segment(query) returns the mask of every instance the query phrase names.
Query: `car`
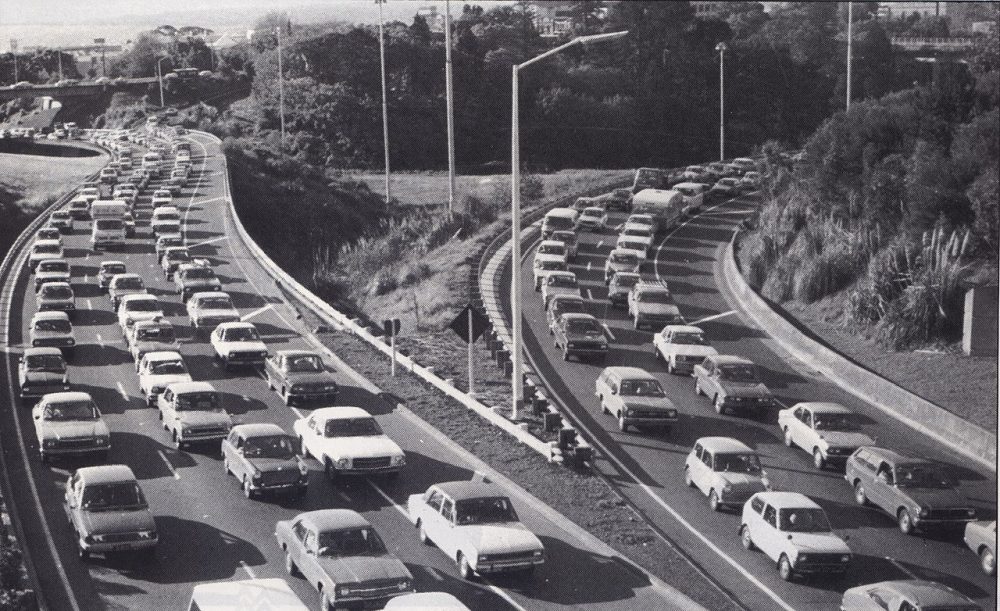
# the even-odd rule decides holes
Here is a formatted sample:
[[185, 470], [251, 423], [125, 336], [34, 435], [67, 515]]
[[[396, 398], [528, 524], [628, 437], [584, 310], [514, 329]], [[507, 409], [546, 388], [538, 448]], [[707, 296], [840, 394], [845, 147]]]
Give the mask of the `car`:
[[745, 192], [756, 190], [760, 185], [762, 181], [762, 175], [756, 171], [747, 171], [740, 179], [740, 188]]
[[625, 432], [629, 426], [659, 428], [665, 433], [669, 433], [673, 425], [678, 422], [678, 411], [672, 401], [668, 398], [659, 382], [648, 371], [635, 367], [614, 366], [605, 368], [595, 382], [595, 393], [602, 412], [617, 418], [620, 431]]
[[40, 397], [46, 394], [70, 390], [71, 386], [66, 363], [59, 348], [51, 347], [26, 348], [24, 354], [18, 358], [18, 390], [22, 399]]
[[978, 555], [982, 572], [990, 576], [996, 576], [997, 521], [976, 521], [970, 522], [966, 525], [963, 538], [967, 547]]
[[406, 463], [404, 451], [383, 432], [376, 420], [362, 408], [349, 406], [320, 407], [306, 417], [298, 419], [293, 423], [293, 430], [298, 439], [303, 457], [315, 457], [323, 466], [328, 479], [333, 482], [346, 475], [384, 475], [391, 478], [397, 476]]
[[215, 327], [210, 336], [210, 343], [213, 347], [215, 359], [227, 370], [233, 366], [262, 366], [266, 360], [269, 354], [267, 347], [261, 339], [255, 326], [248, 322], [224, 322]]
[[184, 263], [179, 265], [174, 274], [174, 281], [177, 293], [182, 296], [182, 301], [186, 301], [193, 294], [199, 292], [221, 291], [221, 282], [211, 267], [194, 263]]
[[77, 197], [70, 201], [67, 207], [68, 212], [74, 221], [85, 221], [91, 219], [90, 210], [91, 201], [83, 197]]
[[552, 329], [554, 337], [554, 346], [562, 351], [563, 360], [568, 361], [573, 355], [579, 359], [594, 358], [602, 361], [606, 359], [608, 350], [608, 341], [601, 323], [593, 315], [582, 313], [567, 313], [561, 315]]
[[756, 169], [757, 165], [755, 161], [751, 158], [745, 157], [741, 157], [735, 158], [730, 162], [730, 165], [735, 166], [740, 169], [740, 173], [744, 175], [748, 172]]
[[376, 531], [367, 520], [355, 511], [347, 509], [323, 509], [302, 513], [290, 519], [277, 522], [275, 532], [277, 544], [285, 555], [286, 569], [291, 576], [301, 575], [319, 593], [319, 610], [328, 611], [337, 607], [380, 608], [388, 599], [413, 591], [414, 580], [411, 573], [401, 561], [390, 553]]
[[556, 295], [550, 300], [546, 309], [546, 317], [550, 335], [554, 334], [554, 328], [562, 315], [569, 313], [586, 313], [586, 304], [582, 297], [578, 295]]
[[123, 337], [127, 338], [129, 329], [137, 322], [143, 320], [154, 320], [165, 316], [159, 300], [154, 295], [146, 294], [133, 294], [122, 297], [118, 310], [118, 321], [122, 331]]
[[110, 184], [114, 184], [117, 182], [118, 174], [114, 168], [106, 167], [101, 169], [99, 174], [100, 182]]
[[44, 259], [39, 262], [35, 270], [34, 287], [36, 294], [44, 283], [54, 282], [69, 283], [71, 279], [71, 268], [69, 262], [63, 258], [55, 259]]
[[710, 397], [717, 413], [722, 414], [728, 410], [747, 412], [751, 411], [759, 413], [775, 403], [771, 392], [760, 379], [757, 367], [752, 361], [737, 356], [725, 355], [710, 355], [694, 368], [693, 374], [695, 378], [695, 395]]
[[568, 271], [567, 265], [564, 260], [551, 258], [542, 258], [536, 257], [533, 263], [534, 286], [536, 291], [540, 291], [545, 278], [552, 272], [561, 272]]
[[461, 601], [451, 594], [444, 592], [421, 592], [417, 593], [406, 594], [392, 599], [382, 608], [387, 611], [431, 611], [471, 611]]
[[156, 403], [163, 428], [169, 433], [176, 448], [183, 449], [190, 444], [211, 441], [218, 441], [228, 436], [233, 424], [231, 418], [221, 405], [221, 397], [212, 384], [205, 382], [177, 382], [168, 385], [159, 395]]
[[79, 84], [79, 80], [75, 79], [60, 79], [55, 85], [60, 87], [64, 86], [71, 86]]
[[628, 315], [632, 320], [634, 329], [640, 329], [645, 326], [657, 329], [665, 325], [684, 324], [684, 319], [677, 306], [673, 302], [669, 289], [664, 284], [641, 282], [634, 285], [627, 298]]
[[558, 230], [552, 232], [550, 239], [557, 242], [562, 242], [565, 248], [567, 261], [573, 261], [576, 259], [578, 252], [578, 238], [575, 232], [564, 230]]
[[179, 347], [174, 327], [166, 318], [154, 318], [154, 319], [139, 321], [133, 324], [126, 334], [126, 342], [135, 364], [137, 373], [139, 369], [139, 363], [144, 355], [151, 352], [164, 351], [178, 351]]
[[608, 216], [605, 208], [597, 206], [589, 206], [584, 208], [577, 220], [577, 227], [582, 230], [599, 231], [607, 225], [608, 220]]
[[278, 425], [269, 423], [235, 425], [221, 444], [224, 473], [235, 476], [247, 498], [252, 499], [263, 493], [287, 492], [301, 498], [307, 492], [309, 468], [297, 455], [295, 439], [286, 433]]
[[165, 248], [161, 261], [161, 267], [166, 279], [171, 280], [174, 272], [181, 264], [193, 262], [193, 260], [187, 248], [183, 246]]
[[247, 580], [211, 582], [198, 584], [193, 587], [191, 597], [187, 605], [182, 608], [188, 611], [245, 611], [249, 600], [252, 608], [288, 611], [309, 611], [309, 609], [295, 593], [284, 579], [276, 578], [256, 578]]
[[640, 263], [646, 260], [649, 256], [650, 245], [652, 241], [651, 237], [641, 237], [626, 235], [619, 235], [616, 241], [614, 249], [627, 252], [634, 252], [639, 259]]
[[605, 261], [604, 270], [604, 279], [606, 284], [609, 284], [612, 278], [618, 273], [633, 273], [638, 275], [640, 271], [642, 260], [637, 253], [619, 249], [614, 249], [609, 254]]
[[[628, 295], [632, 290], [641, 280], [640, 274], [636, 272], [619, 271], [612, 274], [608, 283], [608, 297], [611, 307], [620, 307], [627, 304]], [[635, 256], [630, 254], [628, 256]]]
[[61, 230], [57, 227], [50, 224], [39, 229], [36, 235], [36, 240], [53, 240], [58, 241], [62, 246], [63, 244]]
[[697, 488], [708, 497], [710, 508], [714, 511], [720, 511], [725, 508], [741, 508], [751, 495], [771, 489], [766, 472], [762, 469], [759, 457], [751, 448], [742, 442], [728, 437], [702, 437], [697, 440], [685, 461], [684, 474], [686, 486]]
[[949, 586], [926, 580], [909, 579], [907, 580], [887, 581], [853, 587], [844, 592], [840, 608], [845, 611], [982, 611], [982, 607], [966, 596]]
[[565, 243], [549, 239], [541, 242], [534, 256], [534, 261], [552, 260], [566, 262], [567, 258], [567, 251]]
[[[78, 192], [78, 200], [86, 201], [89, 204], [100, 199], [100, 189], [98, 183], [82, 187]], [[76, 199], [72, 201], [77, 201]]]
[[29, 255], [29, 267], [33, 273], [38, 265], [42, 260], [61, 258], [65, 257], [61, 241], [53, 240], [37, 240], [32, 245]]
[[113, 81], [110, 78], [102, 76], [94, 80], [94, 84], [100, 85], [104, 85], [109, 84]]
[[180, 247], [184, 245], [184, 240], [180, 233], [173, 233], [171, 234], [161, 234], [156, 237], [155, 251], [157, 256], [157, 263], [162, 265], [162, 261], [163, 255], [168, 248], [175, 247]]
[[629, 211], [631, 207], [632, 189], [627, 187], [615, 189], [605, 196], [607, 200], [607, 208], [609, 211], [613, 209], [619, 210], [625, 212]]
[[724, 177], [726, 178], [721, 178], [712, 186], [708, 192], [708, 196], [711, 198], [719, 198], [731, 195], [737, 195], [740, 191], [740, 179], [735, 177]]
[[184, 186], [185, 180], [182, 178], [175, 178], [171, 177], [162, 187], [170, 192], [172, 196], [177, 196], [181, 195]]
[[872, 504], [895, 518], [899, 530], [905, 534], [912, 534], [919, 529], [925, 530], [932, 527], [959, 528], [976, 519], [977, 513], [944, 470], [943, 466], [927, 459], [875, 446], [863, 446], [855, 451], [845, 463], [845, 478], [855, 491], [855, 502], [862, 506]]
[[240, 314], [233, 305], [230, 296], [224, 292], [203, 292], [194, 294], [188, 299], [186, 307], [189, 320], [195, 334], [213, 330], [219, 324], [230, 322], [237, 322], [241, 320]]
[[58, 229], [62, 233], [72, 233], [74, 222], [68, 211], [64, 210], [55, 210], [50, 216], [48, 221], [50, 225]]
[[97, 280], [98, 286], [101, 291], [107, 291], [112, 278], [117, 275], [127, 273], [127, 266], [123, 261], [117, 260], [107, 260], [100, 263], [97, 276]]
[[555, 272], [549, 272], [544, 281], [542, 287], [542, 296], [543, 308], [556, 295], [565, 294], [581, 296], [579, 285], [575, 274], [567, 271], [561, 272], [557, 271]]
[[75, 296], [71, 285], [67, 282], [45, 282], [39, 289], [36, 295], [36, 307], [39, 312], [54, 311], [62, 311], [72, 316], [76, 309], [75, 300]]
[[814, 467], [821, 470], [830, 463], [842, 467], [849, 457], [861, 446], [874, 445], [876, 441], [862, 432], [856, 416], [851, 410], [839, 404], [823, 402], [803, 402], [778, 412], [778, 424], [787, 447], [796, 446], [812, 454]]
[[104, 465], [78, 468], [65, 482], [64, 507], [68, 515], [79, 557], [85, 561], [93, 553], [102, 553], [106, 556], [120, 552], [139, 552], [150, 558], [154, 556], [158, 538], [156, 523], [137, 479], [131, 468], [125, 465]]
[[154, 208], [150, 223], [150, 227], [153, 235], [180, 233], [181, 216], [177, 208], [172, 206], [162, 206]]
[[687, 181], [700, 181], [705, 178], [708, 178], [709, 174], [704, 166], [696, 165], [689, 165], [684, 170], [681, 175], [682, 178]]
[[139, 274], [131, 273], [120, 273], [112, 276], [108, 284], [108, 295], [113, 310], [117, 311], [122, 300], [129, 295], [141, 295], [148, 294], [143, 279]]
[[545, 551], [541, 540], [521, 522], [511, 500], [497, 484], [483, 482], [453, 481], [431, 485], [424, 493], [409, 495], [406, 506], [409, 519], [415, 526], [422, 543], [435, 545], [449, 558], [456, 562], [460, 576], [464, 579], [471, 579], [476, 575], [506, 572], [532, 573], [536, 567], [545, 562]]
[[625, 224], [619, 233], [619, 237], [628, 237], [630, 242], [639, 241], [645, 244], [645, 249], [646, 257], [652, 254], [653, 248], [653, 235], [652, 228], [643, 224]]
[[653, 342], [654, 357], [666, 363], [668, 373], [675, 374], [693, 374], [695, 365], [704, 361], [706, 357], [718, 354], [717, 350], [709, 344], [702, 329], [696, 326], [686, 325], [666, 325], [662, 331], [654, 335]]
[[269, 388], [277, 391], [287, 406], [299, 401], [321, 401], [328, 405], [334, 404], [340, 390], [332, 374], [327, 369], [319, 354], [306, 350], [280, 350], [265, 360], [264, 375]]
[[65, 391], [43, 395], [33, 408], [32, 413], [40, 459], [44, 463], [57, 456], [96, 456], [101, 460], [106, 460], [111, 446], [110, 432], [103, 420], [100, 411], [90, 394], [83, 392]]
[[716, 161], [708, 164], [705, 169], [712, 178], [716, 180], [729, 177], [735, 176], [735, 171], [728, 163], [721, 161]]
[[156, 404], [158, 396], [171, 384], [177, 382], [191, 382], [192, 378], [180, 353], [176, 351], [155, 351], [145, 353], [139, 360], [137, 367], [139, 386], [142, 393], [146, 398], [147, 406], [152, 407]]
[[59, 311], [50, 311], [46, 312], [37, 312], [32, 318], [29, 325], [29, 340], [32, 347], [52, 347], [59, 348], [68, 358], [74, 353], [76, 344], [73, 329], [67, 313]]
[[853, 558], [850, 549], [841, 537], [832, 532], [826, 512], [807, 496], [794, 492], [765, 491], [754, 494], [743, 506], [740, 531], [741, 542], [747, 550], [759, 549], [777, 565], [779, 576], [786, 581], [792, 580], [797, 573], [802, 575], [823, 573], [844, 576]]

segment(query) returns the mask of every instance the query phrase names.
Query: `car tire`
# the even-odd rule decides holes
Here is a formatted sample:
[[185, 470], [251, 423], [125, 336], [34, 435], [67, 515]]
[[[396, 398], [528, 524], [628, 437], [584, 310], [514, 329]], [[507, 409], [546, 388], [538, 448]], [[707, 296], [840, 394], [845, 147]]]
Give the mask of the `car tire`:
[[989, 576], [994, 576], [996, 573], [996, 559], [994, 554], [988, 547], [984, 546], [979, 552], [980, 562], [980, 566], [983, 573]]
[[814, 448], [813, 453], [813, 464], [815, 468], [821, 470], [825, 468], [826, 462], [818, 448]]
[[458, 566], [459, 574], [463, 580], [472, 580], [475, 574], [464, 555], [459, 551], [456, 562]]
[[793, 447], [794, 443], [791, 432], [789, 427], [785, 427], [783, 432], [784, 442], [785, 446], [790, 448]]
[[794, 571], [788, 558], [785, 554], [782, 554], [778, 562], [778, 569], [779, 575], [783, 581], [791, 581], [794, 576]]
[[618, 424], [620, 432], [624, 432], [628, 429], [628, 424], [624, 416], [619, 412], [618, 419]]
[[755, 545], [752, 540], [749, 527], [747, 525], [743, 525], [740, 530], [741, 542], [744, 548], [751, 551], [755, 549]]
[[900, 509], [897, 515], [897, 524], [901, 533], [908, 535], [913, 534], [915, 528], [912, 519], [907, 509]]
[[700, 381], [696, 378], [695, 387], [695, 392], [696, 396], [700, 396], [704, 395], [704, 394], [700, 385]]
[[562, 356], [563, 360], [565, 361], [569, 361], [570, 359], [570, 353], [566, 350], [564, 350]]
[[245, 475], [244, 477], [241, 485], [245, 498], [252, 500], [257, 496], [250, 485], [250, 481]]
[[332, 460], [327, 458], [324, 463], [324, 468], [326, 477], [331, 483], [335, 483], [337, 479], [336, 469]]
[[319, 590], [319, 607], [320, 611], [332, 611], [333, 607], [331, 607], [327, 593], [321, 588]]
[[224, 457], [222, 462], [224, 473], [227, 476], [233, 475], [229, 465], [228, 459]]
[[714, 489], [711, 489], [709, 495], [709, 505], [713, 512], [717, 512], [721, 511], [722, 506], [719, 499], [718, 495]]
[[865, 506], [868, 504], [868, 500], [866, 494], [863, 484], [859, 481], [854, 484], [854, 498], [857, 505], [861, 506]]
[[310, 456], [310, 454], [305, 444], [304, 445], [304, 440], [300, 435], [299, 439], [300, 453], [303, 459], [308, 459]]
[[418, 532], [418, 538], [421, 543], [425, 545], [431, 545], [432, 543], [424, 528], [422, 523], [418, 520], [417, 524]]
[[716, 413], [721, 415], [725, 413], [724, 399], [718, 394], [714, 397], [713, 401]]
[[50, 460], [50, 459], [49, 455], [45, 453], [40, 451], [39, 454], [40, 462], [43, 464], [48, 464]]
[[78, 556], [80, 560], [85, 561], [89, 560], [90, 556], [90, 552], [83, 548], [78, 546]]
[[265, 374], [268, 388], [269, 390], [273, 391], [277, 388], [276, 387], [270, 375]]
[[689, 467], [685, 467], [684, 472], [684, 479], [686, 487], [695, 487], [695, 484], [691, 475]]

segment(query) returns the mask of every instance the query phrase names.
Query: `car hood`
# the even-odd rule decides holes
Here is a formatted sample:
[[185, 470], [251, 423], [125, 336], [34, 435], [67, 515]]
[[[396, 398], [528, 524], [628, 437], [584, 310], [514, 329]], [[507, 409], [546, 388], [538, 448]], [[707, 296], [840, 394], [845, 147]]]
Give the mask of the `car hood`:
[[164, 316], [163, 312], [159, 310], [155, 311], [140, 311], [125, 313], [124, 319], [134, 321], [133, 322], [152, 320], [159, 318], [163, 318]]
[[48, 371], [27, 371], [25, 374], [25, 380], [28, 382], [40, 384], [61, 384], [67, 374]]
[[230, 424], [231, 420], [228, 414], [224, 413], [207, 411], [183, 411], [178, 413], [178, 418], [181, 423], [194, 426], [205, 425], [226, 425]]
[[239, 316], [238, 312], [234, 309], [230, 308], [216, 309], [209, 309], [199, 309], [195, 310], [194, 315], [201, 317], [215, 317], [228, 316], [233, 317], [238, 320]]
[[639, 267], [639, 263], [614, 262], [609, 259], [608, 262], [608, 266], [612, 269], [616, 271], [631, 271], [636, 269]]
[[557, 261], [564, 262], [566, 258], [562, 255], [543, 253], [536, 253], [535, 258], [536, 261]]
[[289, 384], [328, 384], [335, 383], [335, 378], [328, 372], [324, 371], [322, 372], [291, 372], [287, 373], [286, 378]]
[[136, 294], [141, 294], [146, 292], [145, 289], [133, 289], [110, 289], [110, 293], [112, 297], [123, 297], [127, 295]]
[[188, 374], [165, 374], [159, 375], [152, 374], [144, 376], [145, 385], [147, 388], [158, 387], [164, 388], [170, 384], [177, 382], [191, 382], [193, 378]]
[[663, 347], [673, 353], [686, 356], [700, 356], [704, 357], [719, 354], [713, 346], [663, 343]]
[[766, 490], [763, 481], [763, 475], [759, 474], [755, 475], [746, 473], [722, 472], [715, 472], [715, 475], [724, 482], [729, 484], [735, 488], [754, 488], [760, 491]]
[[636, 307], [640, 312], [650, 314], [677, 314], [676, 306], [669, 304], [642, 302], [636, 302]]
[[113, 510], [101, 511], [84, 511], [80, 513], [84, 527], [88, 534], [108, 534], [134, 532], [142, 530], [155, 530], [155, 521], [149, 509], [140, 509], [129, 511], [117, 511]]
[[104, 437], [109, 436], [109, 431], [104, 422], [100, 420], [94, 421], [69, 421], [65, 422], [57, 421], [43, 421], [43, 438], [50, 439], [69, 439], [99, 437]]
[[246, 351], [267, 352], [267, 347], [262, 341], [221, 341], [216, 343], [220, 351], [234, 350], [239, 351]]
[[30, 333], [32, 338], [42, 339], [61, 338], [70, 338], [74, 337], [73, 332], [67, 332], [43, 330], [32, 329]]
[[845, 554], [851, 553], [850, 549], [844, 541], [836, 535], [828, 532], [829, 533], [788, 533], [793, 536], [789, 542], [800, 552], [806, 553], [815, 552]]
[[534, 550], [543, 548], [539, 539], [521, 523], [514, 522], [505, 524], [492, 524], [459, 526], [461, 533], [475, 548], [481, 554], [519, 552]]
[[293, 457], [289, 458], [249, 458], [247, 459], [253, 467], [262, 472], [293, 471], [298, 472], [299, 466], [299, 462]]
[[658, 397], [629, 397], [623, 401], [625, 406], [631, 408], [647, 409], [651, 408], [662, 409], [674, 409], [672, 402], [668, 398]]
[[870, 437], [862, 432], [846, 431], [823, 431], [820, 435], [821, 439], [825, 441], [828, 447], [842, 447], [855, 448], [868, 445], [874, 445], [874, 440]]
[[968, 502], [958, 491], [951, 489], [909, 488], [897, 488], [901, 493], [922, 507], [933, 509], [938, 508], [948, 508], [965, 507], [970, 506]]
[[769, 389], [762, 383], [743, 383], [724, 381], [719, 384], [727, 395], [732, 396], [755, 398], [766, 398], [771, 396]]
[[322, 569], [337, 585], [357, 583], [362, 583], [379, 580], [412, 580], [412, 575], [400, 560], [388, 554], [380, 556], [335, 557], [337, 558], [321, 557], [317, 560]]
[[132, 345], [135, 351], [144, 354], [149, 352], [162, 351], [177, 351], [178, 347], [177, 342], [166, 342], [155, 340], [146, 340], [142, 341], [133, 341]]
[[56, 281], [64, 281], [70, 277], [70, 273], [63, 271], [50, 271], [46, 272], [37, 272], [36, 277], [37, 281], [42, 283]]
[[336, 455], [357, 458], [370, 458], [404, 454], [399, 446], [387, 436], [363, 436], [355, 437], [323, 438], [322, 443], [330, 448]]

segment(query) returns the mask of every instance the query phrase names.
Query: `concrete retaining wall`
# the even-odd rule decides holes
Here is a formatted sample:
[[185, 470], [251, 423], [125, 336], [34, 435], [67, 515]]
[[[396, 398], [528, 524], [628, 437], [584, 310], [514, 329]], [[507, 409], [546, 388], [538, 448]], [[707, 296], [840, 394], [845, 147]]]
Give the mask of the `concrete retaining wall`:
[[907, 425], [927, 435], [996, 472], [997, 450], [997, 435], [965, 420], [937, 405], [852, 362], [836, 351], [804, 334], [774, 309], [745, 281], [734, 256], [735, 234], [725, 251], [723, 266], [723, 277], [729, 290], [737, 299], [739, 307], [784, 349], [803, 362], [823, 374], [840, 387]]

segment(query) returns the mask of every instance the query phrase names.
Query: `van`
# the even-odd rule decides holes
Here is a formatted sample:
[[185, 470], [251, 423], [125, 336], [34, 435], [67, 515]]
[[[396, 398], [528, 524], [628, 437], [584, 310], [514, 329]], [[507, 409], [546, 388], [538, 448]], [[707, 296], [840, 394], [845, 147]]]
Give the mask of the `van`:
[[128, 211], [128, 204], [122, 200], [97, 200], [91, 206], [91, 215], [94, 220], [91, 238], [92, 247], [96, 250], [99, 248], [124, 247], [126, 237], [125, 216]]
[[635, 194], [645, 189], [651, 188], [656, 189], [664, 189], [669, 188], [669, 184], [671, 177], [670, 173], [666, 170], [651, 168], [637, 168], [634, 178], [631, 193]]
[[654, 232], [669, 230], [677, 225], [682, 217], [686, 205], [684, 195], [677, 190], [645, 189], [633, 196], [632, 209], [634, 213], [642, 213], [651, 215], [654, 220]]
[[554, 231], [561, 230], [575, 230], [578, 216], [578, 212], [570, 208], [555, 208], [547, 212], [543, 220], [541, 231], [543, 239], [548, 239]]
[[684, 196], [685, 202], [684, 213], [689, 214], [697, 212], [703, 206], [705, 195], [710, 187], [707, 184], [694, 182], [684, 182], [674, 185], [673, 190], [680, 192]]
[[274, 578], [237, 581], [198, 584], [194, 587], [187, 611], [241, 611], [246, 609], [284, 611], [308, 611], [308, 607], [302, 602], [283, 579]]

